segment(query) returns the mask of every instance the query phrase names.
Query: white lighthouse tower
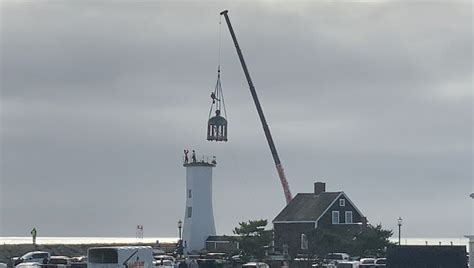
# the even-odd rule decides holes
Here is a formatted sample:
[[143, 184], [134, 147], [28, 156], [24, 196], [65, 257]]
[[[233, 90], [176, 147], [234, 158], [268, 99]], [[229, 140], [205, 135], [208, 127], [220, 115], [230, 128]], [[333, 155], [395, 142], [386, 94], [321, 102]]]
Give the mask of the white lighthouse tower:
[[199, 251], [205, 247], [205, 242], [208, 236], [216, 234], [213, 211], [212, 198], [212, 170], [216, 165], [215, 157], [211, 159], [204, 157], [198, 160], [194, 155], [191, 160], [182, 164], [186, 169], [186, 204], [183, 231], [183, 252]]

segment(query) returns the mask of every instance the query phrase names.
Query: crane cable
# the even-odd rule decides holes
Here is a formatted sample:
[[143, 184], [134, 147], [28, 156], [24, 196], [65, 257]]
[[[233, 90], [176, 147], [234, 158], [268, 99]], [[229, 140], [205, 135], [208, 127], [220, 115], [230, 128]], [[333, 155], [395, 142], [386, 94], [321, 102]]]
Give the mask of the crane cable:
[[216, 109], [220, 110], [221, 108], [221, 102], [220, 104], [221, 96], [221, 92], [220, 73], [221, 53], [221, 19], [219, 19], [219, 25], [218, 44], [218, 76], [216, 84], [215, 93], [217, 99], [216, 108]]
[[219, 28], [218, 45], [218, 78], [220, 78], [220, 70], [221, 54], [221, 28], [222, 16], [220, 16], [219, 19]]
[[[221, 107], [225, 108], [223, 112], [224, 118], [228, 118], [227, 117], [225, 105], [221, 84], [220, 77], [220, 72], [221, 52], [221, 34], [222, 16], [220, 16], [219, 21], [218, 52], [218, 63], [217, 61], [218, 69], [218, 75], [216, 84], [215, 88], [213, 92], [216, 98], [216, 110], [221, 110]], [[208, 117], [210, 118], [212, 113], [213, 103], [210, 108]]]
[[222, 20], [222, 16], [219, 16], [219, 32], [218, 51], [218, 81], [220, 92], [220, 99], [222, 102], [222, 106], [224, 110], [223, 112], [224, 118], [228, 119], [227, 118], [226, 108], [225, 106], [224, 95], [223, 95], [221, 83], [220, 78], [220, 72], [221, 54], [221, 35], [222, 29], [221, 31]]

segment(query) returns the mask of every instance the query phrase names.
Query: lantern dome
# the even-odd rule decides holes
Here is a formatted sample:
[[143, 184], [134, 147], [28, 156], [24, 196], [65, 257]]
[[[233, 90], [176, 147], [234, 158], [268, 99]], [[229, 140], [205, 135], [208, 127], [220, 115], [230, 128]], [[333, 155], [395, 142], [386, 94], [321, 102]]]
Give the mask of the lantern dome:
[[[218, 76], [216, 85], [215, 90], [211, 93], [211, 97], [212, 101], [211, 106], [209, 113], [209, 116], [207, 130], [207, 140], [212, 141], [227, 141], [227, 125], [226, 112], [223, 93], [222, 94], [222, 89], [220, 79], [220, 66], [218, 69]], [[213, 110], [215, 115], [211, 117]], [[220, 112], [223, 111], [223, 114]]]
[[220, 111], [218, 109], [215, 116], [211, 117], [208, 121], [208, 123], [207, 140], [212, 141], [227, 141], [227, 120], [223, 117], [220, 115]]

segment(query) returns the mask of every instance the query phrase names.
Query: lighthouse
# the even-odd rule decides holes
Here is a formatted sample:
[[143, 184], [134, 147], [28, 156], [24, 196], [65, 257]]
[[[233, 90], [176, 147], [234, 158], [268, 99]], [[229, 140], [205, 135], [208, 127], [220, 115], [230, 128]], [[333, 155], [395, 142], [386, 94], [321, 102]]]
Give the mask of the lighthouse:
[[205, 248], [205, 242], [208, 237], [216, 234], [213, 211], [212, 196], [212, 173], [213, 169], [216, 165], [216, 161], [215, 157], [196, 157], [194, 151], [191, 161], [186, 158], [183, 165], [186, 169], [186, 201], [183, 231], [183, 252], [199, 251]]

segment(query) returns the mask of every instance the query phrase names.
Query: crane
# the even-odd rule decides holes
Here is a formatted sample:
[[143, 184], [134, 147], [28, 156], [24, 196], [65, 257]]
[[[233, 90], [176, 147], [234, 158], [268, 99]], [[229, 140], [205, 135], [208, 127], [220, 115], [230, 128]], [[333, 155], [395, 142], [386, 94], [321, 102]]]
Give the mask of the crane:
[[230, 33], [238, 55], [243, 70], [249, 86], [250, 91], [256, 107], [259, 116], [263, 127], [266, 138], [272, 154], [280, 181], [283, 188], [285, 198], [287, 205], [292, 199], [292, 195], [290, 191], [289, 185], [285, 175], [284, 170], [277, 152], [272, 136], [264, 115], [263, 110], [261, 106], [254, 86], [250, 75], [245, 62], [243, 55], [241, 51], [235, 34], [228, 15], [228, 10], [224, 10], [219, 14], [224, 16]]

